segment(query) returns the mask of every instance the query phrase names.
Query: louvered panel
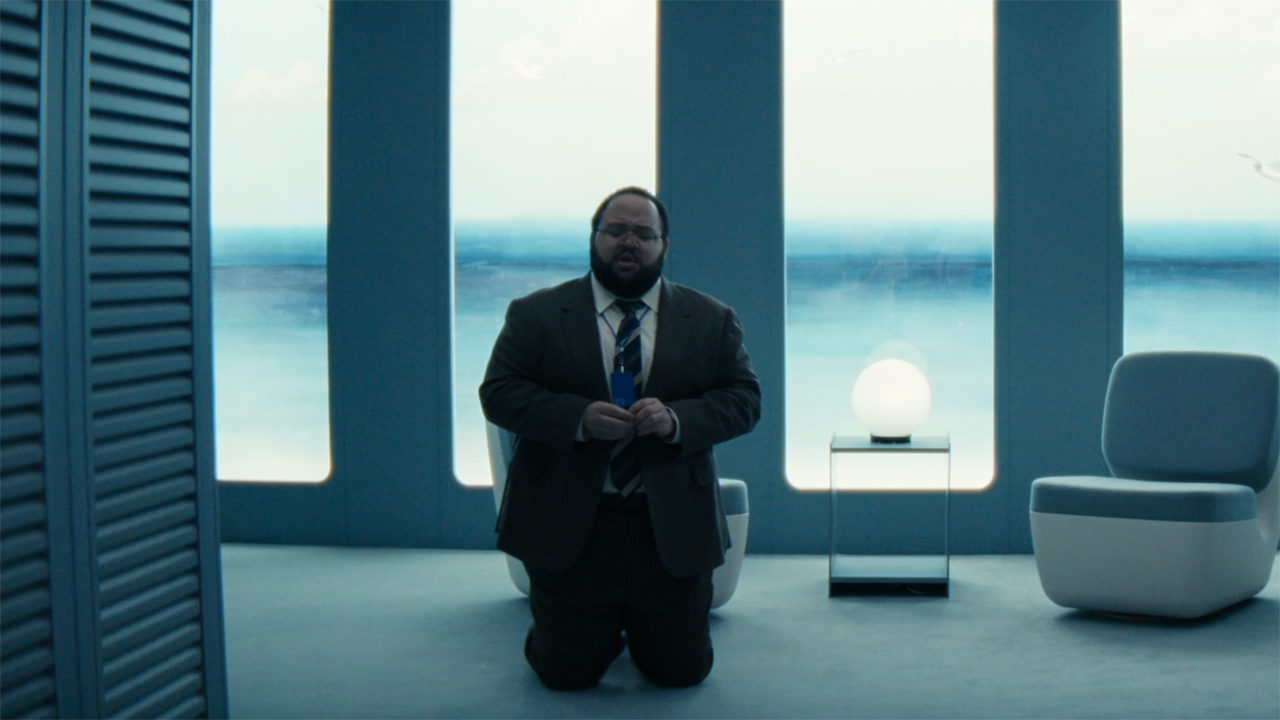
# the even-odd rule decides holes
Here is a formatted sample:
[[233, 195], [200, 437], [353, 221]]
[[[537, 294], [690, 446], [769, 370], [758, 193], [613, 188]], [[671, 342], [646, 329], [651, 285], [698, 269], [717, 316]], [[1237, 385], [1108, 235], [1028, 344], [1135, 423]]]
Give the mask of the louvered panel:
[[7, 444], [0, 453], [0, 472], [7, 474], [28, 468], [30, 466], [37, 465], [44, 460], [43, 445], [37, 441], [19, 443]]
[[[160, 375], [151, 375], [145, 382], [127, 383], [108, 389], [98, 389], [93, 395], [92, 413], [101, 414], [116, 410], [143, 405], [152, 405], [176, 398], [191, 396], [192, 388], [191, 377], [160, 377]], [[105, 438], [112, 437], [119, 433], [108, 432], [101, 426], [118, 424], [119, 418], [100, 418], [99, 422], [102, 433], [99, 437]], [[173, 420], [178, 423], [183, 420]]]
[[110, 0], [106, 4], [117, 7], [128, 12], [173, 24], [184, 28], [190, 26], [192, 19], [191, 9], [187, 3], [175, 2], [157, 2], [153, 0]]
[[39, 359], [37, 354], [31, 354], [8, 354], [0, 358], [0, 376], [7, 378], [17, 378], [25, 376], [39, 374]]
[[16, 563], [5, 568], [0, 575], [0, 590], [5, 596], [10, 593], [28, 589], [42, 583], [46, 584], [49, 577], [49, 568], [47, 560], [42, 558]]
[[[0, 550], [0, 558], [6, 564], [28, 559], [33, 556], [42, 557], [48, 548], [47, 538], [43, 525], [44, 515], [42, 511], [36, 519], [39, 521], [28, 526], [40, 525], [35, 529], [26, 532], [16, 529], [10, 530], [13, 534], [6, 537], [3, 546]], [[7, 605], [5, 609], [7, 619], [12, 609]]]
[[165, 276], [137, 278], [127, 277], [109, 277], [104, 273], [94, 285], [90, 295], [91, 302], [98, 304], [112, 302], [165, 299], [170, 298], [190, 298], [191, 286], [189, 279]]
[[123, 39], [152, 47], [160, 47], [177, 51], [189, 51], [191, 47], [191, 37], [189, 28], [176, 27], [165, 19], [143, 12], [138, 12], [138, 5], [129, 6], [119, 3], [106, 2], [99, 0], [91, 6], [90, 23], [95, 34], [102, 34]]
[[112, 193], [126, 195], [144, 195], [169, 198], [187, 198], [190, 193], [190, 184], [185, 179], [161, 176], [118, 173], [104, 170], [93, 174], [89, 188], [92, 193]]
[[[39, 303], [37, 298], [31, 294], [6, 293], [0, 299], [0, 317], [16, 319], [33, 316], [38, 313]], [[0, 262], [5, 262], [1, 258]]]
[[183, 76], [189, 75], [191, 68], [190, 58], [185, 54], [116, 39], [103, 32], [91, 38], [89, 45], [90, 52], [97, 56], [158, 69]]
[[190, 233], [183, 229], [176, 230], [159, 228], [131, 228], [127, 229], [109, 228], [91, 229], [89, 238], [91, 246], [101, 251], [116, 249], [141, 249], [188, 248], [191, 241]]
[[[167, 73], [140, 70], [123, 63], [117, 63], [108, 58], [95, 58], [89, 73], [91, 87], [99, 88], [106, 86], [114, 89], [133, 92], [158, 99], [189, 100], [190, 87], [188, 83]], [[91, 125], [90, 134], [97, 134], [93, 130]]]
[[[0, 257], [7, 261], [23, 263], [33, 263], [38, 253], [38, 240], [32, 233], [8, 232], [0, 236]], [[24, 181], [28, 179], [24, 177]]]
[[[181, 173], [190, 171], [190, 158], [180, 150], [160, 150], [152, 148], [142, 148], [117, 146], [102, 142], [90, 146], [87, 152], [87, 157], [92, 168], [107, 167], [129, 167], [148, 171]], [[94, 232], [92, 227], [90, 231], [91, 239]]]
[[[30, 176], [13, 173], [0, 172], [0, 195], [21, 196], [35, 196], [38, 188], [38, 182]], [[5, 118], [4, 132], [12, 134], [16, 128], [10, 126], [7, 118]], [[8, 255], [7, 248], [4, 255]], [[29, 241], [30, 237], [25, 239]]]
[[44, 478], [40, 472], [30, 470], [25, 472], [6, 473], [0, 485], [0, 499], [6, 504], [10, 501], [30, 495], [42, 495], [44, 488]]
[[0, 695], [0, 708], [4, 708], [6, 715], [13, 717], [36, 718], [52, 718], [57, 715], [52, 703], [55, 687], [51, 674], [33, 679], [25, 683], [17, 685], [11, 689], [6, 685]]
[[192, 10], [190, 3], [159, 2], [131, 3], [98, 0], [89, 5], [88, 173], [86, 179], [88, 227], [86, 307], [90, 426], [89, 460], [92, 472], [102, 670], [100, 714], [139, 717], [204, 712], [202, 635], [196, 493], [193, 359], [191, 130]]
[[202, 679], [197, 673], [190, 673], [169, 685], [164, 691], [156, 693], [146, 700], [123, 710], [120, 717], [144, 716], [148, 714], [163, 718], [199, 718], [206, 717], [206, 705]]
[[[0, 423], [0, 444], [30, 435], [39, 435], [42, 430], [42, 422], [39, 413], [31, 410], [30, 412], [18, 412], [5, 415], [3, 423]], [[40, 396], [39, 386], [33, 385], [16, 385], [3, 387], [4, 394], [12, 392], [19, 394], [25, 394], [39, 402]]]
[[6, 322], [0, 329], [0, 351], [20, 351], [37, 345], [39, 341], [39, 333], [37, 325], [30, 322]]
[[89, 323], [91, 330], [116, 330], [124, 328], [134, 328], [187, 323], [191, 320], [191, 309], [186, 303], [148, 303], [142, 304], [107, 306], [90, 312]]
[[5, 85], [0, 90], [0, 103], [7, 105], [35, 105], [38, 101], [38, 93], [35, 89], [12, 85]]
[[36, 14], [28, 7], [34, 3], [5, 2], [1, 7], [6, 21], [14, 21], [0, 24], [0, 41], [26, 48], [39, 48], [39, 33]]
[[103, 655], [107, 660], [115, 659], [143, 645], [199, 619], [200, 613], [200, 603], [188, 598], [169, 606], [154, 609], [144, 621], [132, 623], [103, 634]]
[[[25, 20], [32, 26], [38, 25], [39, 14], [38, 3], [34, 0], [13, 0], [0, 4], [0, 15], [10, 16], [3, 19]], [[7, 29], [7, 25], [0, 25], [0, 28]]]
[[190, 269], [190, 257], [184, 252], [153, 249], [111, 252], [101, 251], [95, 248], [89, 259], [89, 271], [93, 276], [110, 275], [128, 275], [133, 276], [152, 273], [188, 273]]
[[[111, 439], [127, 435], [134, 435], [159, 428], [191, 421], [193, 416], [189, 397], [184, 401], [144, 407], [140, 409], [114, 413], [95, 421], [95, 432], [100, 439]], [[176, 381], [182, 385], [189, 386], [189, 380]]]
[[[154, 638], [116, 657], [104, 652], [104, 656], [108, 658], [103, 670], [104, 683], [108, 686], [118, 686], [135, 676], [169, 659], [199, 646], [200, 630], [198, 623], [186, 623]], [[150, 626], [148, 630], [157, 629]]]
[[191, 220], [189, 207], [183, 203], [147, 202], [141, 199], [133, 200], [103, 199], [91, 198], [89, 205], [91, 215], [95, 221], [107, 223], [152, 223], [156, 224], [167, 223], [187, 223]]
[[[196, 699], [203, 702], [198, 694], [204, 685], [200, 673], [192, 670], [202, 663], [202, 655], [198, 649], [191, 649], [121, 685], [108, 695], [107, 716], [114, 718], [128, 718], [169, 715], [172, 707], [177, 706], [190, 707]], [[122, 704], [131, 701], [131, 705]]]
[[10, 625], [6, 625], [0, 635], [0, 644], [9, 652], [21, 652], [36, 646], [47, 643], [51, 636], [52, 626], [47, 617], [39, 617]]
[[150, 98], [108, 87], [97, 87], [91, 90], [91, 104], [101, 113], [135, 118], [158, 123], [179, 124], [188, 124], [190, 120], [190, 111], [186, 105]]
[[127, 355], [137, 355], [146, 353], [181, 349], [189, 351], [192, 341], [192, 334], [190, 328], [174, 328], [138, 332], [102, 333], [90, 337], [90, 349], [95, 358], [105, 359]]
[[150, 458], [140, 462], [100, 471], [96, 475], [96, 487], [99, 498], [111, 494], [183, 473], [191, 473], [195, 467], [193, 454], [188, 453], [179, 453], [166, 456]]
[[51, 603], [50, 594], [47, 588], [37, 587], [26, 591], [13, 594], [6, 605], [5, 612], [5, 621], [9, 623], [16, 623], [37, 617], [43, 618], [47, 613]]
[[12, 201], [0, 209], [0, 224], [10, 231], [17, 230], [23, 226], [32, 227], [38, 223], [38, 213], [34, 207], [29, 207], [13, 204], [17, 201]]
[[52, 653], [47, 646], [41, 646], [24, 652], [6, 648], [7, 658], [0, 665], [0, 672], [14, 684], [24, 683], [32, 678], [48, 672], [52, 669], [53, 659]]
[[194, 502], [175, 502], [139, 515], [105, 525], [99, 529], [97, 536], [101, 551], [98, 560], [99, 568], [104, 577], [109, 577], [142, 565], [163, 556], [196, 540], [194, 528], [184, 524], [196, 516]]
[[187, 573], [128, 597], [127, 599], [104, 607], [101, 614], [100, 628], [105, 637], [126, 625], [159, 612], [163, 609], [184, 602], [198, 603], [190, 597], [197, 592], [199, 586], [196, 575]]
[[[39, 404], [41, 397], [40, 386], [36, 383], [3, 383], [3, 394], [0, 398], [0, 409], [7, 413], [16, 408]], [[3, 439], [38, 433], [40, 424], [38, 414], [14, 414], [5, 418], [6, 426]]]
[[[192, 368], [192, 359], [189, 353], [174, 352], [140, 357], [132, 357], [96, 364], [92, 369], [90, 380], [95, 389], [106, 395], [106, 387], [126, 382], [189, 372]], [[108, 403], [107, 397], [95, 398], [95, 402]], [[107, 409], [108, 405], [100, 405], [94, 409]]]
[[88, 125], [90, 141], [111, 141], [153, 146], [157, 148], [172, 148], [179, 149], [189, 147], [191, 135], [185, 130], [173, 125], [135, 121], [111, 117], [91, 116]]
[[42, 526], [46, 517], [45, 504], [39, 499], [34, 499], [26, 502], [7, 505], [0, 512], [0, 526], [4, 527], [6, 535], [10, 533], [20, 533], [33, 527]]
[[165, 454], [186, 452], [194, 442], [194, 434], [191, 428], [179, 425], [159, 430], [119, 439], [97, 442], [92, 452], [92, 460], [95, 467], [101, 468], [144, 460]]
[[100, 523], [107, 524], [127, 516], [143, 512], [160, 505], [183, 498], [195, 497], [195, 478], [189, 475], [183, 475], [153, 484], [142, 488], [121, 492], [99, 500], [98, 509]]
[[[25, 55], [10, 53], [6, 47], [0, 47], [0, 67], [5, 68], [0, 71], [11, 76], [30, 79], [33, 83], [40, 75], [40, 62]], [[4, 132], [11, 132], [6, 127]]]
[[99, 588], [99, 598], [104, 614], [109, 606], [125, 599], [132, 595], [161, 584], [185, 573], [195, 571], [199, 563], [199, 557], [195, 550], [185, 550], [173, 555], [167, 556], [143, 566], [103, 581]]
[[0, 163], [15, 169], [24, 168], [34, 169], [38, 166], [39, 152], [33, 147], [7, 145], [0, 146]]

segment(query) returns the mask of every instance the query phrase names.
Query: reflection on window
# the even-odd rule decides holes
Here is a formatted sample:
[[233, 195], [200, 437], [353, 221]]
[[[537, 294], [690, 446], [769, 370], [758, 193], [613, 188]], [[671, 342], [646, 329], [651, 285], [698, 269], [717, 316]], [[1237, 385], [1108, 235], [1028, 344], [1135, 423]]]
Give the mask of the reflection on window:
[[1125, 352], [1178, 349], [1258, 353], [1280, 363], [1280, 4], [1240, 1], [1125, 0], [1121, 3], [1123, 60], [1125, 235]]
[[326, 260], [327, 222], [328, 2], [323, 0], [272, 0], [268, 2], [216, 2], [212, 7], [211, 217], [212, 221], [214, 371], [218, 479], [230, 480], [319, 482], [330, 473], [327, 331]]
[[455, 224], [454, 406], [455, 472], [464, 485], [491, 485], [484, 420], [476, 393], [509, 300], [588, 272], [589, 219], [599, 201], [615, 189], [634, 184], [654, 189], [656, 166], [656, 2], [650, 0], [457, 0], [452, 7], [452, 205]]
[[785, 5], [785, 174], [787, 290], [787, 474], [793, 487], [815, 489], [829, 487], [828, 445], [832, 435], [865, 434], [851, 411], [850, 395], [855, 379], [869, 361], [895, 356], [921, 366], [932, 388], [932, 411], [916, 435], [951, 435], [953, 449], [952, 488], [977, 489], [987, 486], [993, 477], [993, 311], [991, 287], [993, 220], [993, 17], [989, 0], [787, 0]]

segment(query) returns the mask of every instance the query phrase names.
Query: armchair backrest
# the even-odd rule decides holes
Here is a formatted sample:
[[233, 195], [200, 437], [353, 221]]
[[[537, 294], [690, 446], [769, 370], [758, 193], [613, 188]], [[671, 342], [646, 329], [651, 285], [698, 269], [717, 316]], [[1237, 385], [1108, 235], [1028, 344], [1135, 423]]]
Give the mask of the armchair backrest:
[[1272, 361], [1256, 355], [1200, 352], [1153, 352], [1124, 355], [1112, 369], [1104, 410], [1102, 448], [1107, 463], [1115, 477], [1148, 480], [1236, 483], [1261, 491], [1271, 481], [1280, 453], [1280, 371]]

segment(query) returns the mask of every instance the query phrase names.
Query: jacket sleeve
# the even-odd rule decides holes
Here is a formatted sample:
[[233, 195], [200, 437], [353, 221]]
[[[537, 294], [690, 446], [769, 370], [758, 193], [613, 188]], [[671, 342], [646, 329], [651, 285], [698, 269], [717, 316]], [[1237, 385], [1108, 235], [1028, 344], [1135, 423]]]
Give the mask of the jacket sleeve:
[[496, 340], [479, 392], [483, 413], [489, 421], [522, 437], [565, 449], [572, 448], [583, 414], [592, 399], [572, 391], [573, 383], [563, 360], [563, 355], [551, 342], [552, 329], [532, 312], [527, 300], [517, 299], [509, 305], [503, 327]]
[[673, 400], [667, 403], [680, 419], [680, 455], [686, 455], [700, 451], [751, 431], [760, 417], [761, 400], [759, 384], [743, 342], [743, 329], [732, 309], [724, 308], [718, 341], [714, 346], [713, 382], [697, 396]]

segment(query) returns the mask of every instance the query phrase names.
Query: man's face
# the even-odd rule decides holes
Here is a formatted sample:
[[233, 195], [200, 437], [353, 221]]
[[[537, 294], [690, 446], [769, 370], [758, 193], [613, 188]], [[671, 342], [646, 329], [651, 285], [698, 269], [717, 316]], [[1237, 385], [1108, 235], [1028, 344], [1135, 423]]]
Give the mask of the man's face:
[[647, 199], [638, 195], [624, 194], [613, 199], [606, 208], [591, 241], [591, 267], [598, 281], [606, 288], [622, 298], [635, 298], [650, 289], [660, 276], [668, 246], [668, 241], [658, 236], [662, 229], [660, 217], [655, 206]]

